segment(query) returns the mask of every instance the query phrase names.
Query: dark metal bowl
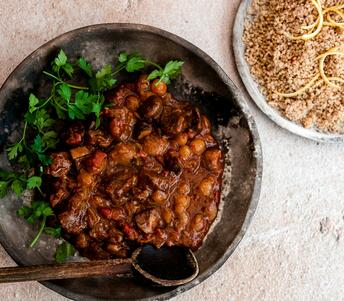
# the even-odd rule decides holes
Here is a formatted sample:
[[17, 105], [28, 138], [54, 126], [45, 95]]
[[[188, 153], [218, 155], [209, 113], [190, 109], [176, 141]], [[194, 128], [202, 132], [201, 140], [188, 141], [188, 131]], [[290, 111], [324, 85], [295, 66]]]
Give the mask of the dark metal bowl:
[[[137, 51], [151, 60], [163, 63], [171, 59], [181, 59], [185, 61], [182, 76], [170, 86], [176, 97], [197, 103], [211, 119], [214, 132], [226, 155], [226, 164], [220, 213], [203, 245], [196, 253], [200, 269], [200, 275], [189, 284], [176, 288], [164, 288], [150, 286], [132, 277], [113, 277], [64, 280], [41, 282], [46, 286], [67, 297], [78, 300], [165, 300], [189, 289], [202, 282], [219, 268], [230, 256], [244, 235], [256, 208], [260, 191], [262, 168], [262, 156], [260, 142], [257, 130], [244, 98], [221, 68], [205, 53], [190, 43], [170, 33], [148, 26], [129, 24], [102, 24], [82, 28], [66, 33], [47, 43], [27, 57], [10, 75], [0, 90], [0, 150], [2, 154], [0, 158], [0, 167], [9, 167], [4, 151], [5, 145], [15, 139], [22, 125], [23, 113], [26, 109], [28, 94], [33, 90], [42, 90], [47, 80], [42, 76], [41, 70], [49, 68], [49, 63], [60, 47], [64, 49], [69, 57], [74, 58], [83, 55], [98, 67], [108, 63], [114, 63], [115, 56], [122, 50]], [[55, 241], [48, 237], [43, 237], [35, 250], [27, 249], [27, 244], [33, 236], [35, 229], [16, 216], [15, 212], [24, 201], [11, 195], [1, 201], [0, 220], [0, 241], [12, 258], [20, 265], [27, 265], [51, 262]]]

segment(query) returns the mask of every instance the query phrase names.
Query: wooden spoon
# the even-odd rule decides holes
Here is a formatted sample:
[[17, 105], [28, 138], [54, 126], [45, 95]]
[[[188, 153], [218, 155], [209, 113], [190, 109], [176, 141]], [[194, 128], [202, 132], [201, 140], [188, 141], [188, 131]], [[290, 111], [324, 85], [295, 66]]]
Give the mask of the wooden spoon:
[[58, 279], [77, 278], [83, 278], [101, 276], [106, 276], [130, 273], [133, 269], [147, 279], [162, 286], [176, 286], [185, 284], [191, 281], [198, 275], [199, 271], [198, 263], [194, 255], [191, 250], [180, 247], [163, 247], [158, 249], [149, 245], [145, 245], [134, 252], [131, 258], [125, 259], [101, 260], [82, 262], [73, 262], [62, 264], [52, 264], [15, 267], [0, 268], [0, 283], [31, 281], [38, 281]]

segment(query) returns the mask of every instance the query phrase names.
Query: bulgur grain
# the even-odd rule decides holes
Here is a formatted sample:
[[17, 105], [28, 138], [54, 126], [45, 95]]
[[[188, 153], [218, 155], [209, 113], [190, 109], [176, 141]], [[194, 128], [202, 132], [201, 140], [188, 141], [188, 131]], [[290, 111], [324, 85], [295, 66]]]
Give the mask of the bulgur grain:
[[[343, 30], [335, 27], [324, 27], [318, 36], [308, 41], [298, 40], [291, 40], [284, 36], [283, 31], [295, 35], [300, 35], [304, 34], [300, 27], [316, 22], [318, 15], [310, 0], [290, 0], [286, 1], [276, 0], [253, 0], [245, 26], [243, 40], [246, 46], [245, 56], [250, 68], [251, 73], [260, 86], [262, 92], [266, 97], [268, 103], [287, 118], [307, 128], [313, 127], [324, 132], [344, 133], [344, 104], [343, 83], [340, 90], [329, 86], [323, 82], [311, 88], [304, 93], [294, 98], [287, 98], [276, 95], [275, 91], [289, 93], [296, 91], [307, 84], [318, 72], [319, 62], [316, 58], [332, 47], [339, 46], [344, 51], [344, 39]], [[339, 77], [344, 78], [344, 57], [331, 56], [326, 59], [325, 70], [328, 77]], [[331, 6], [344, 4], [343, 0], [321, 0], [323, 8]]]

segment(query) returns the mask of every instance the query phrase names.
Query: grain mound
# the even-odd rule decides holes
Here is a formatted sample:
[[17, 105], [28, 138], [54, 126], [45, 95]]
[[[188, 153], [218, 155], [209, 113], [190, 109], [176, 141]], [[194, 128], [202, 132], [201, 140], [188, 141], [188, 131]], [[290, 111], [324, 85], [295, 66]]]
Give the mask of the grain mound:
[[[246, 46], [246, 59], [251, 68], [251, 73], [259, 85], [269, 104], [290, 120], [298, 123], [307, 128], [313, 127], [323, 132], [344, 133], [344, 99], [343, 90], [344, 86], [341, 82], [341, 88], [337, 89], [322, 82], [316, 85], [297, 97], [287, 98], [278, 95], [274, 92], [290, 93], [298, 90], [305, 85], [318, 74], [319, 62], [316, 58], [332, 47], [339, 46], [344, 52], [344, 28], [324, 27], [319, 35], [308, 41], [288, 39], [283, 33], [287, 32], [298, 37], [306, 32], [301, 30], [302, 26], [313, 24], [317, 19], [318, 13], [310, 0], [290, 0], [286, 1], [276, 0], [253, 0], [245, 27], [243, 39]], [[344, 77], [344, 56], [331, 56], [326, 59], [325, 72], [328, 77]], [[337, 5], [344, 4], [342, 0], [322, 0], [322, 8]], [[338, 22], [344, 22], [339, 16]]]

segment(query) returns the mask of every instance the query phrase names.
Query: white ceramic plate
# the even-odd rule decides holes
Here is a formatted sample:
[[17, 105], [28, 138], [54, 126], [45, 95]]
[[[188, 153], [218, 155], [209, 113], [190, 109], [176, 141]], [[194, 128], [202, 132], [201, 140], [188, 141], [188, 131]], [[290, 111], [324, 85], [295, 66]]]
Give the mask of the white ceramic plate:
[[242, 39], [245, 21], [248, 16], [248, 10], [253, 0], [242, 0], [236, 16], [233, 35], [233, 45], [236, 64], [242, 80], [249, 94], [258, 107], [274, 122], [281, 127], [297, 135], [320, 142], [329, 142], [333, 143], [344, 142], [344, 135], [326, 133], [318, 131], [315, 129], [307, 129], [291, 121], [284, 117], [275, 109], [268, 104], [264, 96], [261, 92], [258, 85], [255, 81], [250, 72], [249, 66], [245, 59], [245, 46]]

